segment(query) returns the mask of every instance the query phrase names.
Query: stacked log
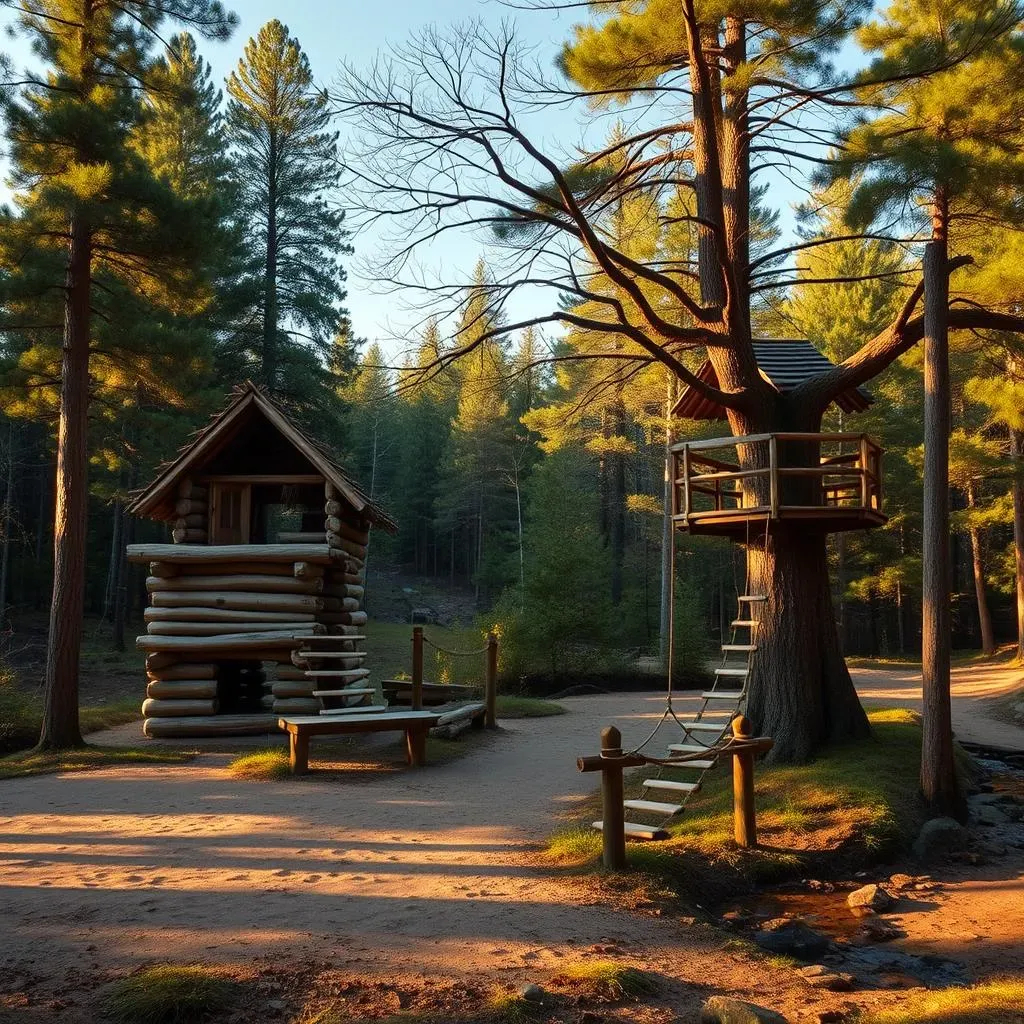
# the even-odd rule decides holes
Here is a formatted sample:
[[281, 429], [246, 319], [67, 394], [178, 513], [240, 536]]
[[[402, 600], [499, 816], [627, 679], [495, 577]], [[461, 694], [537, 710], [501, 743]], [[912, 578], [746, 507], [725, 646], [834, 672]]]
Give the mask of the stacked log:
[[[145, 734], [150, 736], [231, 735], [230, 720], [237, 721], [239, 734], [274, 730], [281, 714], [317, 714], [324, 706], [312, 691], [366, 685], [363, 644], [345, 637], [358, 635], [367, 620], [363, 607], [369, 526], [327, 484], [322, 531], [311, 529], [320, 519], [308, 515], [301, 532], [279, 534], [273, 544], [206, 545], [206, 490], [186, 480], [179, 487], [173, 545], [130, 545], [129, 560], [148, 563], [146, 633], [136, 644], [147, 653], [148, 686], [143, 710]], [[299, 657], [303, 637], [332, 636], [328, 656]]]

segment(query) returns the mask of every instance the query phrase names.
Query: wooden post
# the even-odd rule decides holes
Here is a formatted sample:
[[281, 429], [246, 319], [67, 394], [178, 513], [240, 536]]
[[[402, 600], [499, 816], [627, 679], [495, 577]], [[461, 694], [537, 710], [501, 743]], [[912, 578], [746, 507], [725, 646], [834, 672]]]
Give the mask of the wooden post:
[[423, 629], [419, 626], [414, 626], [412, 641], [413, 646], [412, 669], [411, 707], [415, 712], [423, 709]]
[[866, 435], [861, 435], [859, 446], [859, 460], [861, 472], [861, 506], [864, 508], [870, 508], [870, 488], [869, 475], [870, 475], [869, 458], [868, 439]]
[[290, 770], [292, 775], [299, 775], [308, 773], [309, 735], [296, 730], [290, 732]]
[[413, 767], [420, 767], [426, 762], [426, 750], [427, 730], [420, 727], [411, 727], [406, 729], [407, 763]]
[[779, 511], [779, 474], [777, 440], [776, 435], [771, 435], [769, 439], [769, 483], [770, 493], [769, 498], [771, 519], [777, 519]]
[[[750, 749], [733, 754], [734, 828], [735, 841], [739, 847], [746, 849], [757, 846], [754, 794], [754, 752]], [[732, 721], [733, 736], [738, 739], [750, 739], [752, 735], [751, 721], [741, 714]]]
[[485, 687], [485, 727], [492, 729], [496, 727], [497, 666], [498, 662], [498, 641], [495, 633], [489, 632], [487, 638], [486, 648]]
[[[602, 768], [602, 805], [603, 863], [605, 867], [614, 870], [624, 870], [626, 865], [623, 771], [622, 765], [609, 763]], [[613, 758], [622, 756], [620, 729], [610, 726], [601, 731], [601, 758]]]
[[690, 452], [688, 446], [684, 446], [682, 453], [682, 461], [683, 505], [682, 511], [684, 523], [686, 523], [691, 511], [690, 472]]

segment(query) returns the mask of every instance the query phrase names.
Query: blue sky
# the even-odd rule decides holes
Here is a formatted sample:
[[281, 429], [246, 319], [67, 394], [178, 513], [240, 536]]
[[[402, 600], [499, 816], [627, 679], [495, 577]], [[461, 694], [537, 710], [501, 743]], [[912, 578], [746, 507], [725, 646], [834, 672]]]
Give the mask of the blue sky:
[[[552, 61], [573, 24], [584, 12], [522, 11], [501, 5], [493, 0], [430, 0], [426, 3], [409, 0], [390, 0], [385, 4], [328, 0], [237, 0], [232, 6], [239, 16], [241, 25], [227, 43], [201, 42], [201, 50], [212, 66], [216, 77], [221, 83], [237, 62], [247, 41], [267, 21], [276, 16], [286, 23], [308, 54], [316, 78], [329, 87], [342, 60], [364, 66], [381, 50], [402, 41], [418, 29], [428, 25], [446, 26], [478, 18], [491, 25], [513, 20], [519, 38], [536, 47], [537, 56], [544, 62]], [[354, 266], [350, 269], [348, 306], [357, 336], [380, 341], [389, 355], [397, 358], [414, 316], [403, 309], [402, 296], [382, 294], [371, 282], [361, 279]], [[450, 239], [432, 250], [431, 257], [467, 276], [483, 251], [481, 239], [466, 237]], [[585, 129], [582, 112], [548, 115], [531, 130], [542, 132], [538, 141], [561, 145], [574, 141]], [[773, 181], [768, 203], [783, 210], [784, 223], [792, 223], [787, 211], [799, 193], [783, 179]], [[23, 40], [5, 39], [2, 44], [20, 67], [29, 61]], [[375, 237], [357, 235], [353, 240], [357, 251], [373, 251]], [[550, 296], [541, 310], [513, 309], [515, 316], [550, 311]], [[0, 17], [0, 24], [10, 24], [13, 15], [7, 10]]]

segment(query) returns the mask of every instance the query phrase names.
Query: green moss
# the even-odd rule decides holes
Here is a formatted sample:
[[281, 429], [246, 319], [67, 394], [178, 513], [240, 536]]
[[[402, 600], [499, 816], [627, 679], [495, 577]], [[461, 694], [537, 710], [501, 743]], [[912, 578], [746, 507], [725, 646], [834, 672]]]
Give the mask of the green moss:
[[1006, 979], [987, 982], [970, 988], [951, 988], [939, 991], [916, 993], [898, 1006], [860, 1018], [860, 1024], [1024, 1024], [1024, 982]]
[[237, 985], [207, 967], [162, 965], [143, 969], [115, 984], [103, 1000], [105, 1012], [116, 1024], [190, 1024], [228, 1008], [236, 995]]
[[631, 967], [609, 960], [581, 960], [566, 966], [554, 983], [561, 984], [569, 983], [570, 987], [581, 989], [585, 995], [616, 1000], [628, 997], [635, 998], [651, 993], [655, 987], [653, 979], [649, 974]]
[[228, 764], [228, 771], [237, 778], [266, 781], [279, 780], [289, 777], [290, 773], [289, 755], [280, 748], [269, 748], [239, 756]]
[[563, 705], [550, 701], [525, 697], [505, 695], [498, 695], [496, 703], [496, 713], [498, 718], [505, 719], [517, 719], [555, 716], [565, 714], [567, 710]]
[[0, 758], [0, 780], [33, 775], [101, 769], [117, 765], [138, 765], [180, 763], [192, 760], [196, 755], [195, 751], [141, 749], [135, 748], [85, 746], [77, 749], [62, 751], [41, 751], [31, 750], [10, 755]]

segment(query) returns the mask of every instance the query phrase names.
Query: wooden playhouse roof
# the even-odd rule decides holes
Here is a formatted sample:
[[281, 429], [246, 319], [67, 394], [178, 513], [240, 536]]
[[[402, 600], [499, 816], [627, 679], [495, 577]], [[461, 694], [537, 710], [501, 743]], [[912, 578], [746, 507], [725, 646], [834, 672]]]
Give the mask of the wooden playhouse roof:
[[382, 508], [373, 502], [353, 479], [339, 464], [327, 446], [300, 428], [280, 404], [270, 397], [264, 389], [248, 380], [234, 388], [225, 407], [211, 417], [210, 422], [195, 432], [187, 444], [181, 448], [176, 458], [163, 464], [154, 480], [136, 496], [127, 510], [132, 514], [160, 520], [174, 519], [178, 482], [187, 476], [196, 474], [258, 417], [262, 416], [325, 480], [330, 482], [357, 513], [372, 524], [391, 532], [397, 532], [397, 524]]
[[[757, 339], [752, 343], [755, 359], [762, 376], [782, 393], [793, 389], [807, 380], [831, 369], [836, 366], [809, 341], [801, 339]], [[687, 386], [681, 393], [673, 409], [673, 415], [680, 418], [715, 420], [725, 418], [725, 409]], [[874, 401], [871, 395], [862, 388], [854, 388], [841, 393], [835, 401], [843, 411], [849, 413], [863, 411]], [[710, 361], [706, 361], [696, 375], [703, 381], [717, 388], [718, 380]]]

